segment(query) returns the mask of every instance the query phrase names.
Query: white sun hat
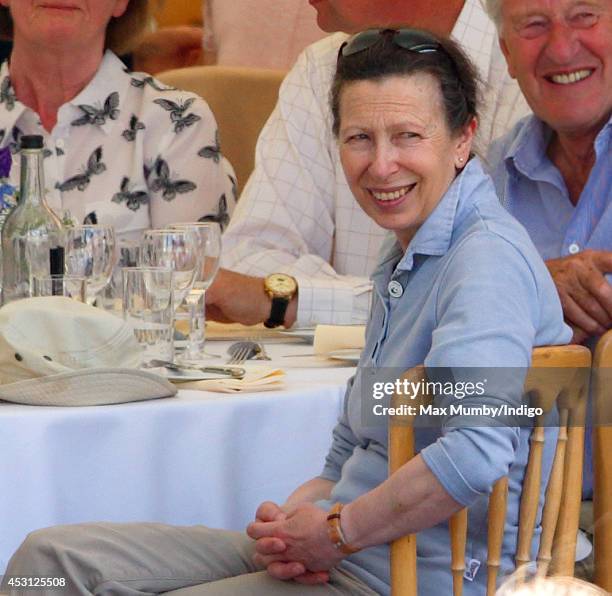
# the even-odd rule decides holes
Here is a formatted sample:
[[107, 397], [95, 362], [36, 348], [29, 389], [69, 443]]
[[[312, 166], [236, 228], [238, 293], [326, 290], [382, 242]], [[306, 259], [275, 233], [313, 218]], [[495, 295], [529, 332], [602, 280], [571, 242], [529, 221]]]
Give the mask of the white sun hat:
[[88, 406], [113, 404], [174, 396], [177, 388], [160, 376], [147, 371], [137, 370], [140, 360], [140, 348], [129, 325], [119, 318], [103, 310], [63, 297], [35, 297], [12, 302], [0, 308], [0, 400], [31, 405], [60, 406]]

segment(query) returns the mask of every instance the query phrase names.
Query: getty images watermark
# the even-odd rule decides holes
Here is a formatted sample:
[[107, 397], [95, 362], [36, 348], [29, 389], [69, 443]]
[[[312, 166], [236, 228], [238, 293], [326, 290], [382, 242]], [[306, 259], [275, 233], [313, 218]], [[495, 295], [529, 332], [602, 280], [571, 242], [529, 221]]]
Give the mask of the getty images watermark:
[[[362, 424], [369, 427], [386, 425], [390, 420], [392, 424], [409, 423], [422, 428], [498, 426], [526, 427], [559, 425], [559, 409], [554, 388], [559, 386], [560, 374], [576, 380], [577, 386], [584, 386], [584, 380], [588, 380], [589, 369], [573, 369], [551, 368], [530, 369], [518, 367], [428, 367], [426, 371], [422, 366], [406, 375], [406, 370], [397, 368], [364, 368], [358, 371], [353, 390], [359, 391]], [[536, 379], [540, 392], [524, 392], [526, 379]], [[567, 424], [579, 426], [584, 424], [584, 416], [571, 414]], [[610, 423], [612, 416], [607, 412], [601, 420]], [[562, 408], [567, 408], [567, 399], [561, 399]], [[574, 395], [568, 394], [566, 398], [574, 399]]]
[[[480, 381], [433, 381], [421, 380], [415, 381], [399, 378], [392, 382], [386, 381], [375, 381], [372, 386], [372, 398], [379, 401], [372, 406], [372, 413], [376, 416], [461, 416], [499, 418], [514, 417], [524, 417], [533, 418], [544, 415], [544, 409], [540, 407], [533, 407], [525, 404], [515, 405], [504, 403], [496, 405], [465, 403], [461, 400], [465, 398], [486, 396], [487, 378]], [[408, 403], [401, 403], [394, 405], [387, 405], [380, 401], [393, 396], [403, 397], [412, 400], [424, 397], [451, 397], [457, 402], [446, 405], [435, 405], [431, 402], [414, 404]]]

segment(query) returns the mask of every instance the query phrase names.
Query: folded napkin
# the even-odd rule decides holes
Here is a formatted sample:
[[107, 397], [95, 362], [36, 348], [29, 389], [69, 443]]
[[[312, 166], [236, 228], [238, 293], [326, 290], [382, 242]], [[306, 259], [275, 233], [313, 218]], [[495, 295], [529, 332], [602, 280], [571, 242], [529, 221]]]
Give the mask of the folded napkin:
[[[221, 323], [214, 321], [206, 321], [206, 340], [234, 341], [240, 339], [250, 339], [254, 337], [261, 339], [272, 337], [278, 337], [279, 334], [277, 329], [268, 329], [262, 324], [251, 326], [246, 326], [239, 323]], [[175, 330], [184, 335], [187, 336], [189, 332], [189, 319], [175, 319]]]
[[206, 340], [233, 341], [241, 339], [248, 339], [257, 338], [257, 340], [279, 339], [283, 337], [279, 328], [267, 328], [262, 324], [251, 326], [247, 326], [237, 323], [221, 323], [214, 321], [206, 321]]
[[283, 388], [285, 386], [284, 381], [285, 374], [282, 369], [269, 367], [254, 367], [252, 368], [246, 368], [246, 373], [245, 377], [241, 379], [229, 378], [224, 378], [196, 381], [190, 381], [186, 382], [180, 381], [176, 382], [181, 389], [189, 389], [216, 392], [229, 393], [269, 391]]
[[315, 332], [314, 343], [314, 354], [324, 356], [336, 350], [354, 349], [361, 350], [365, 345], [365, 326], [359, 325], [348, 326], [332, 325], [317, 325]]

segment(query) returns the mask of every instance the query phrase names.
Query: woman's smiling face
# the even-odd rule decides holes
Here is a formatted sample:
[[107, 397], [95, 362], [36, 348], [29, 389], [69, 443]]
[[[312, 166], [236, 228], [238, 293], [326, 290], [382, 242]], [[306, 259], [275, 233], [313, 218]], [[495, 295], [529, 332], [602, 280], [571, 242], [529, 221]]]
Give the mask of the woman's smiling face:
[[348, 82], [341, 91], [340, 99], [338, 140], [341, 160], [350, 188], [363, 210], [383, 228], [393, 231], [404, 249], [439, 202], [456, 175], [457, 168], [462, 167], [468, 159], [475, 128], [474, 122], [458, 134], [451, 134], [446, 120], [439, 83], [432, 75], [420, 72], [410, 75], [393, 76], [377, 80]]

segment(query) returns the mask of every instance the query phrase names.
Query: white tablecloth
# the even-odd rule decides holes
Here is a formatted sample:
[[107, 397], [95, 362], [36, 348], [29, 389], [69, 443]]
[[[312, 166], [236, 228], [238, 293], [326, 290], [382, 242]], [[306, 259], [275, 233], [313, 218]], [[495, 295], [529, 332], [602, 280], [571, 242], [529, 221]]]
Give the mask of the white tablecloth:
[[[275, 359], [287, 372], [287, 389], [268, 393], [225, 395], [194, 391], [180, 391], [178, 397], [116, 406], [81, 408], [31, 407], [0, 403], [0, 575], [12, 554], [30, 530], [57, 524], [97, 520], [120, 521], [155, 521], [176, 524], [200, 524], [241, 530], [253, 517], [256, 506], [266, 499], [283, 501], [295, 486], [319, 473], [331, 439], [331, 432], [340, 411], [345, 384], [353, 368], [295, 368], [309, 359]], [[312, 352], [312, 346], [282, 346], [282, 351]], [[281, 346], [269, 346], [272, 355], [281, 351]]]

